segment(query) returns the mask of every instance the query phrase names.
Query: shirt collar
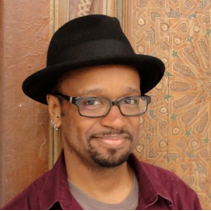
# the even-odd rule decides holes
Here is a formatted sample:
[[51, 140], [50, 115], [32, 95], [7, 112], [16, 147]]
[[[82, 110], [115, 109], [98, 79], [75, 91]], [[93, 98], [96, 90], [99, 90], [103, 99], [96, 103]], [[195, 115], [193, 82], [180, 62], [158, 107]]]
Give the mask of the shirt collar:
[[[159, 197], [161, 197], [167, 201], [169, 205], [172, 205], [173, 203], [171, 198], [167, 191], [164, 188], [159, 181], [159, 180], [153, 173], [153, 169], [156, 167], [149, 165], [151, 164], [146, 164], [138, 160], [135, 156], [132, 153], [129, 159], [129, 163], [132, 168], [134, 171], [138, 180], [139, 186], [139, 205], [141, 205], [142, 209], [146, 208], [157, 201]], [[150, 171], [149, 173], [149, 169], [151, 169]]]
[[[63, 151], [62, 152], [53, 168], [47, 173], [47, 176], [40, 195], [40, 208], [43, 210], [47, 210], [51, 208], [54, 204], [59, 203], [62, 208], [65, 209], [80, 209], [80, 206], [75, 199], [71, 194], [69, 190], [67, 179], [67, 174], [65, 164], [64, 154]], [[48, 190], [51, 189], [51, 191]]]
[[[53, 168], [48, 172], [46, 174], [45, 182], [41, 191], [40, 196], [40, 208], [43, 210], [47, 210], [51, 208], [54, 204], [59, 203], [63, 209], [82, 209], [78, 203], [75, 199], [71, 194], [69, 190], [67, 179], [67, 174], [65, 164], [64, 154], [62, 150], [62, 152]], [[136, 175], [139, 185], [139, 204], [143, 208], [145, 208], [156, 201], [160, 197], [161, 197], [168, 201], [169, 205], [173, 204], [172, 203], [172, 199], [167, 192], [159, 182], [154, 175], [149, 175], [146, 168], [145, 164], [141, 162], [132, 154], [129, 159], [129, 163]], [[48, 190], [51, 189], [51, 192]]]

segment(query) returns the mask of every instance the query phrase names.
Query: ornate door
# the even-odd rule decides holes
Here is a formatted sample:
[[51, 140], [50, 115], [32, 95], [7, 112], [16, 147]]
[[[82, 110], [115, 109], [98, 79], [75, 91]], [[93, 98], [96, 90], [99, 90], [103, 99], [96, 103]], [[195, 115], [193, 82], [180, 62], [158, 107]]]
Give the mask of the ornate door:
[[139, 143], [134, 152], [141, 160], [173, 171], [198, 193], [204, 209], [211, 209], [211, 183], [210, 179], [211, 169], [211, 74], [210, 66], [211, 62], [210, 56], [211, 42], [211, 8], [210, 1], [202, 0], [198, 1], [190, 0], [100, 0], [18, 0], [0, 0], [0, 39], [1, 43], [0, 66], [1, 80], [0, 89], [2, 94], [0, 108], [1, 115], [0, 164], [1, 169], [0, 194], [0, 205], [3, 205], [25, 188], [34, 180], [52, 167], [62, 147], [59, 140], [59, 133], [52, 130], [49, 126], [47, 108], [29, 99], [22, 93], [21, 88], [22, 81], [30, 74], [44, 67], [47, 48], [49, 41], [55, 30], [69, 20], [80, 16], [99, 13], [118, 17], [125, 32], [137, 53], [154, 55], [162, 59], [166, 66], [166, 72], [163, 79], [150, 94], [153, 99], [147, 114], [140, 118], [140, 124], [141, 130]]

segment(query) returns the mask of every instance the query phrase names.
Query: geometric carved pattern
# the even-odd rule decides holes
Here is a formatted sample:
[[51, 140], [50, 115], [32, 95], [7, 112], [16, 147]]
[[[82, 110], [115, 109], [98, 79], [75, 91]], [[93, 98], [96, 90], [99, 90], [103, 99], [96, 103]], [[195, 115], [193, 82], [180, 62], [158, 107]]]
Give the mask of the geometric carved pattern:
[[163, 79], [154, 90], [147, 93], [152, 96], [152, 102], [146, 115], [141, 118], [140, 125], [142, 129], [140, 135], [140, 140], [135, 152], [138, 157], [142, 160], [173, 171], [198, 193], [202, 205], [204, 209], [211, 209], [211, 117], [211, 71], [210, 67], [211, 61], [211, 39], [211, 6], [210, 1], [178, 0], [157, 0], [153, 1], [141, 0], [132, 1], [126, 0], [123, 13], [124, 21], [123, 27], [134, 48], [137, 53], [148, 54], [156, 56], [163, 60], [166, 66], [166, 72]]

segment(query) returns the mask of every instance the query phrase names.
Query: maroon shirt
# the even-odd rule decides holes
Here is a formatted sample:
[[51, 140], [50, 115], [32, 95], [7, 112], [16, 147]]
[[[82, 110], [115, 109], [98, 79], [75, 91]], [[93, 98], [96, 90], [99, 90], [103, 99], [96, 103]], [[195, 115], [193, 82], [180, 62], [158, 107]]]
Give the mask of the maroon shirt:
[[[176, 209], [178, 210], [183, 209], [188, 210], [201, 209], [199, 200], [195, 192], [190, 188], [180, 179], [175, 175], [169, 171], [157, 167], [138, 161], [134, 155], [130, 155], [129, 162], [135, 173], [139, 183], [139, 203], [137, 209], [160, 210]], [[63, 152], [54, 167], [33, 183], [24, 191], [16, 197], [4, 207], [1, 209], [19, 210], [23, 209], [26, 210], [30, 209], [37, 210], [60, 209], [77, 210], [82, 209], [74, 197], [70, 193], [67, 180], [67, 175]]]

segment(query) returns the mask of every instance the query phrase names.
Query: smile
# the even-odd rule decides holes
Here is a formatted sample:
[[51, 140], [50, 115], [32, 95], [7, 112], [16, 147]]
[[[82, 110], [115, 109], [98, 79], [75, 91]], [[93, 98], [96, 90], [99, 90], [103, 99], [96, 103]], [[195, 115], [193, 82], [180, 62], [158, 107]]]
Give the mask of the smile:
[[128, 138], [126, 136], [116, 135], [115, 136], [113, 135], [106, 136], [108, 135], [104, 136], [95, 137], [96, 141], [97, 140], [101, 143], [107, 146], [112, 147], [118, 147], [122, 146], [125, 142], [126, 141], [128, 141]]

